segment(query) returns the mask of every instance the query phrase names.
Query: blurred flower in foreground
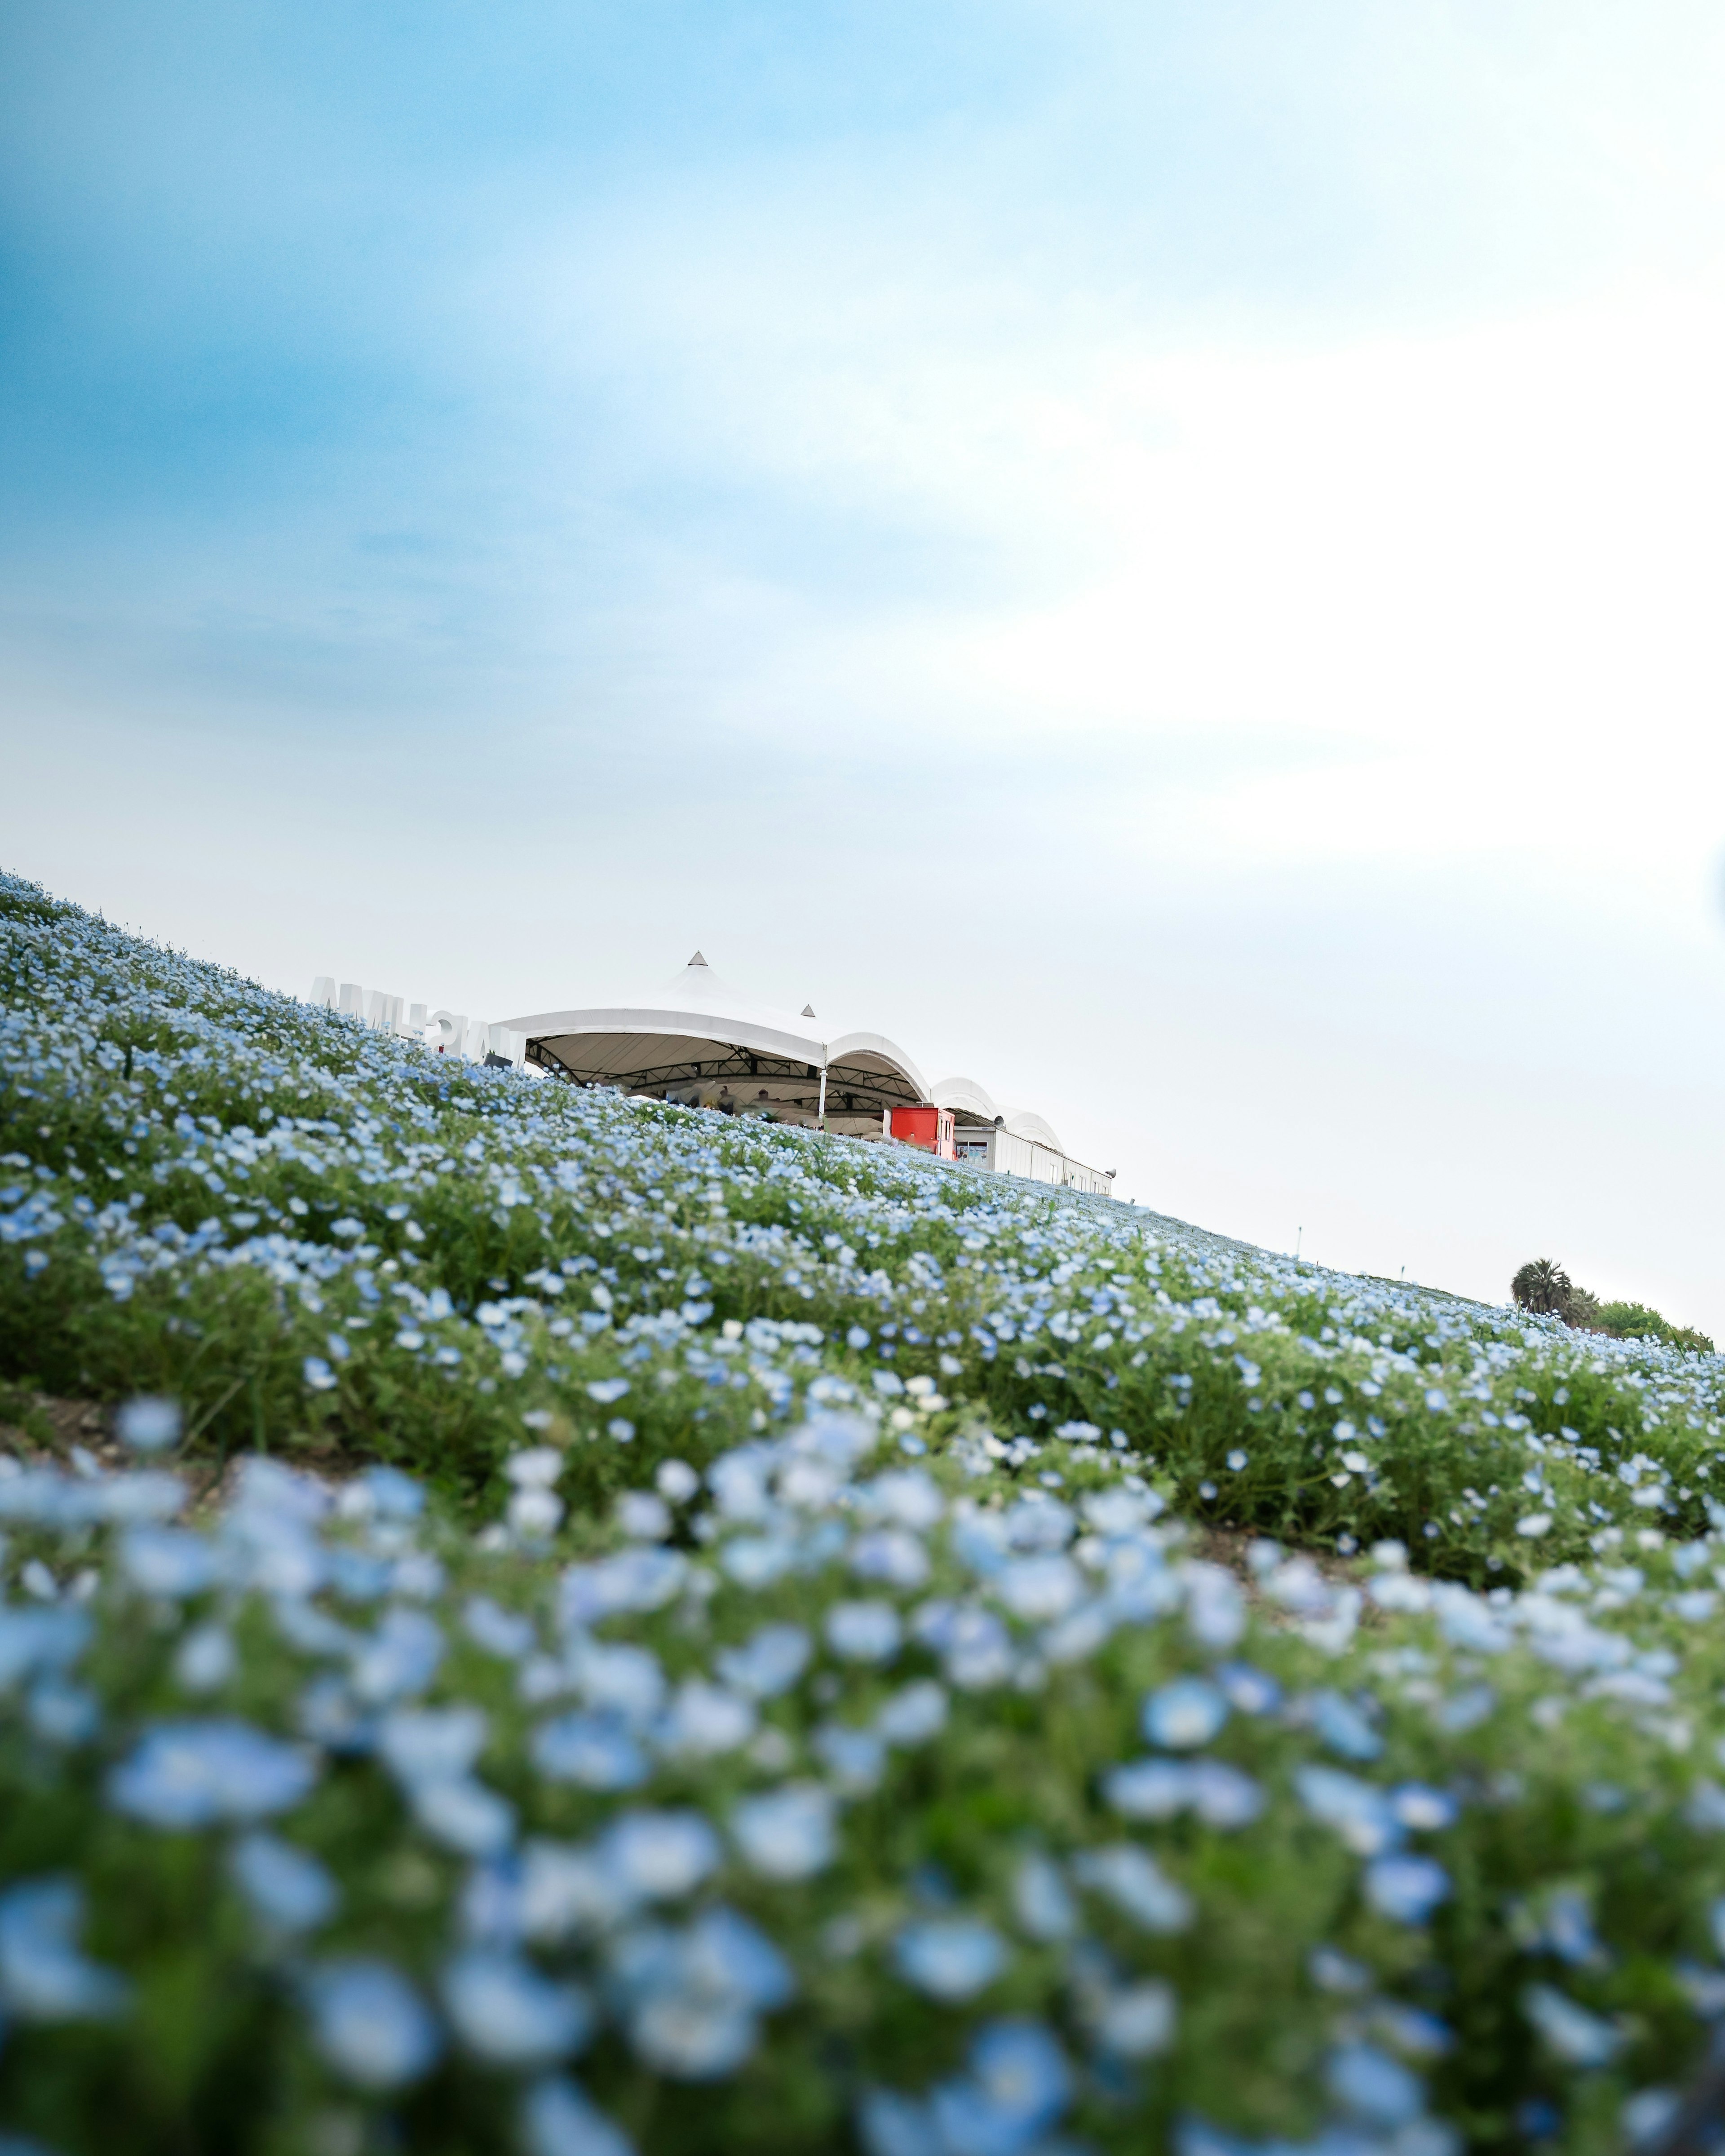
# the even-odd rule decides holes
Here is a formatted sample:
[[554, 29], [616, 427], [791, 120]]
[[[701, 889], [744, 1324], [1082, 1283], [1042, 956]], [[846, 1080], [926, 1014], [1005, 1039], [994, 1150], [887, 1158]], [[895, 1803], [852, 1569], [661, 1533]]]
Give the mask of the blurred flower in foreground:
[[258, 1830], [244, 1837], [232, 1851], [231, 1866], [234, 1880], [257, 1915], [270, 1927], [282, 1933], [300, 1932], [321, 1925], [333, 1914], [341, 1898], [334, 1882], [322, 1865], [311, 1855], [273, 1835]]
[[958, 1918], [917, 1922], [900, 1932], [895, 1943], [894, 1955], [900, 1974], [916, 1987], [943, 2001], [958, 2002], [973, 1996], [991, 1984], [1005, 1967], [1006, 1955], [1002, 1940], [990, 1927], [973, 1919]]
[[308, 1794], [316, 1777], [305, 1754], [240, 1721], [208, 1721], [158, 1725], [146, 1733], [130, 1758], [116, 1767], [108, 1779], [109, 1800], [116, 1808], [158, 1828], [181, 1830], [209, 1825], [220, 1819], [249, 1820], [288, 1810]]
[[41, 2021], [106, 2018], [121, 2010], [130, 1989], [121, 1975], [85, 1958], [76, 1944], [85, 1914], [82, 1887], [70, 1879], [53, 1877], [20, 1882], [0, 1896], [0, 2004], [23, 2020]]
[[177, 1402], [159, 1397], [141, 1396], [124, 1403], [116, 1416], [116, 1431], [121, 1442], [138, 1451], [152, 1452], [166, 1449], [178, 1441], [182, 1429], [182, 1414]]
[[623, 2131], [571, 2082], [562, 2078], [548, 2078], [532, 2084], [523, 2099], [520, 2116], [520, 2134], [525, 2156], [634, 2156], [633, 2145]]
[[326, 1964], [312, 1972], [307, 1989], [316, 2045], [328, 2065], [341, 2076], [365, 2089], [381, 2091], [403, 2086], [422, 2076], [436, 2061], [442, 2046], [436, 2022], [414, 1989], [391, 1964], [382, 1960], [357, 1958]]

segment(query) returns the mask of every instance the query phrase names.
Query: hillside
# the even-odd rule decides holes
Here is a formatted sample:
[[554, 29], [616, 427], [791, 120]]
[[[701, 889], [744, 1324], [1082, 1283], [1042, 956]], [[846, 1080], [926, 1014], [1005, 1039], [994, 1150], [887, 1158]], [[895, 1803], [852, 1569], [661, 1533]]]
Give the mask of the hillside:
[[[870, 2156], [977, 2156], [1300, 2143], [1416, 2156], [1542, 2141], [1601, 2150], [1654, 2123], [1724, 2007], [1720, 1700], [1721, 1360], [1296, 1264], [1151, 1214], [875, 1147], [452, 1064], [135, 939], [13, 879], [0, 884], [0, 1418], [23, 1430], [0, 1486], [6, 1532], [0, 1763], [0, 2125], [48, 2148], [229, 2152], [864, 2150]], [[136, 1471], [63, 1442], [63, 1401], [96, 1404]]]

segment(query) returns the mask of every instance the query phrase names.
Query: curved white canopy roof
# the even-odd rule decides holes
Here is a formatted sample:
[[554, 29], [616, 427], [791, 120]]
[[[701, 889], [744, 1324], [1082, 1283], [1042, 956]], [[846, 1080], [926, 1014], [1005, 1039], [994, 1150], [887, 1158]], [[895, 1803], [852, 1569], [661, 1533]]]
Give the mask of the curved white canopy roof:
[[526, 1035], [539, 1060], [587, 1083], [630, 1085], [644, 1091], [705, 1084], [734, 1081], [740, 1095], [763, 1079], [778, 1096], [798, 1096], [824, 1068], [827, 1071], [829, 1107], [865, 1116], [897, 1101], [931, 1101], [976, 1123], [1001, 1122], [1008, 1132], [1061, 1153], [1065, 1151], [1048, 1122], [1031, 1112], [1003, 1109], [978, 1081], [956, 1075], [930, 1088], [909, 1055], [883, 1034], [823, 1024], [809, 1005], [795, 1014], [759, 1002], [721, 979], [699, 951], [670, 982], [608, 1005], [532, 1013], [502, 1021], [511, 1030]]
[[795, 1015], [757, 1002], [723, 983], [698, 951], [672, 983], [614, 1005], [529, 1014], [502, 1022], [541, 1047], [572, 1074], [594, 1081], [636, 1077], [701, 1062], [700, 1045], [713, 1045], [803, 1069], [827, 1067], [835, 1084], [850, 1073], [856, 1085], [917, 1101], [928, 1098], [925, 1080], [905, 1052], [885, 1035], [868, 1030], [826, 1030], [809, 1006]]
[[936, 1105], [952, 1110], [958, 1115], [991, 1123], [999, 1119], [1009, 1132], [1063, 1153], [1065, 1150], [1050, 1126], [1042, 1117], [1029, 1111], [1001, 1109], [978, 1081], [966, 1076], [956, 1075], [938, 1081], [928, 1096]]
[[967, 1076], [953, 1075], [936, 1083], [928, 1097], [935, 1105], [991, 1123], [1003, 1112], [980, 1084]]

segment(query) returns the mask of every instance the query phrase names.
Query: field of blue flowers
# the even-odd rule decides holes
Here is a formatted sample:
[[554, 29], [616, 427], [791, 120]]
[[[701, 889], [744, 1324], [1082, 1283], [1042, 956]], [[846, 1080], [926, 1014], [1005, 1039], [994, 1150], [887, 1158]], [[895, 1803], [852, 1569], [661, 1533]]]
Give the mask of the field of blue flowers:
[[[1618, 2150], [1656, 2136], [1725, 2011], [1725, 1556], [1720, 1360], [1294, 1263], [1144, 1212], [853, 1141], [636, 1101], [439, 1058], [135, 938], [17, 880], [0, 878], [0, 1419], [15, 1425], [0, 1481], [0, 2153], [521, 2156], [845, 2151], [860, 2156], [1073, 2156], [1083, 2150], [1453, 2156], [1463, 2148]], [[43, 1414], [56, 1400], [101, 1408], [88, 1450]]]

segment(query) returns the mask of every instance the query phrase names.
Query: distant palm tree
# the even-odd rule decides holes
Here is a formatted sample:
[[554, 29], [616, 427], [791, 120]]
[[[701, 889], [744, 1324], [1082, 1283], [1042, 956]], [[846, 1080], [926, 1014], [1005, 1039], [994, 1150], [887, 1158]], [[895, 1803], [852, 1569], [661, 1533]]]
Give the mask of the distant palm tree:
[[1563, 1316], [1573, 1292], [1573, 1283], [1561, 1265], [1548, 1259], [1542, 1258], [1525, 1263], [1516, 1273], [1512, 1283], [1512, 1295], [1517, 1304], [1531, 1312]]

